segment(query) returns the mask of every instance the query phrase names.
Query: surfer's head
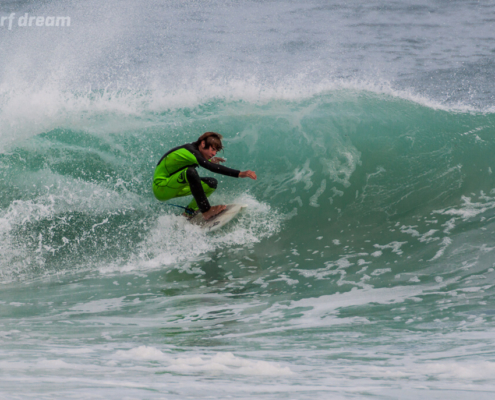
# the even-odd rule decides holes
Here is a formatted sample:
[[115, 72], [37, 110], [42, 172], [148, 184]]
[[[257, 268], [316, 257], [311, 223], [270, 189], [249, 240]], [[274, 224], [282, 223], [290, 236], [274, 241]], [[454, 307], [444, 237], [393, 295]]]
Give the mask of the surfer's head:
[[220, 134], [213, 132], [206, 132], [197, 139], [196, 145], [203, 156], [208, 160], [215, 156], [217, 152], [223, 148], [221, 141], [222, 137]]
[[219, 134], [215, 132], [207, 132], [205, 133], [199, 137], [196, 143], [199, 148], [203, 147], [202, 143], [203, 141], [205, 142], [204, 147], [204, 149], [210, 149], [212, 146], [216, 151], [217, 152], [223, 149], [223, 146], [221, 140], [223, 137]]

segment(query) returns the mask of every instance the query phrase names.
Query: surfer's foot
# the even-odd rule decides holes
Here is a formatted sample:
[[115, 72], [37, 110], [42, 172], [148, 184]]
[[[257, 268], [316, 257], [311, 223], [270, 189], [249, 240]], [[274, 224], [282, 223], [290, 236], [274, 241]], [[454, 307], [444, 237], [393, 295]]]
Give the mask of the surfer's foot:
[[226, 205], [216, 205], [218, 206], [213, 206], [207, 211], [203, 213], [202, 214], [204, 219], [207, 220], [208, 220], [217, 215], [226, 209]]

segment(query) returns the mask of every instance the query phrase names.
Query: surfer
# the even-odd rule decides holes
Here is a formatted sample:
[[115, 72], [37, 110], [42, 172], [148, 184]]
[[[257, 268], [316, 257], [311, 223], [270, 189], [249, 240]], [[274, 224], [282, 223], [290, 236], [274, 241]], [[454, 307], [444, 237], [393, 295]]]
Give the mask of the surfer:
[[215, 178], [207, 177], [200, 177], [196, 170], [196, 166], [201, 166], [213, 172], [232, 177], [257, 179], [256, 173], [250, 170], [240, 171], [219, 165], [226, 160], [216, 156], [217, 152], [223, 149], [221, 134], [213, 132], [207, 132], [199, 137], [197, 141], [173, 148], [162, 157], [155, 168], [153, 183], [153, 193], [158, 200], [163, 201], [192, 194], [193, 199], [186, 208], [186, 214], [191, 216], [198, 212], [202, 213], [203, 218], [207, 220], [223, 211], [227, 207], [224, 205], [210, 206], [208, 198], [217, 188], [218, 182]]

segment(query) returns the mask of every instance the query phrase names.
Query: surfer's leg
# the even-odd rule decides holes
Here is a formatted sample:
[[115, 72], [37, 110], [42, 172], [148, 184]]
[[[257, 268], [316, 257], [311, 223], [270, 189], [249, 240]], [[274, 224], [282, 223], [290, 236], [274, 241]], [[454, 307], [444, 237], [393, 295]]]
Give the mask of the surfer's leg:
[[216, 188], [218, 183], [216, 179], [212, 178], [199, 178], [199, 176], [194, 168], [189, 168], [187, 174], [187, 178], [190, 185], [194, 200], [187, 206], [193, 211], [199, 208], [204, 219], [208, 220], [226, 209], [225, 205], [210, 206], [207, 198]]
[[[189, 184], [190, 190], [194, 198], [194, 199], [187, 207], [194, 211], [199, 210], [203, 213], [207, 212], [211, 207], [209, 203], [207, 198], [216, 188], [217, 184], [216, 179], [212, 178], [200, 178], [198, 173], [194, 167], [188, 167], [186, 171], [186, 177]], [[211, 180], [210, 183], [214, 187], [210, 187], [203, 179], [209, 180], [211, 179], [216, 182], [214, 184]]]
[[[207, 177], [201, 177], [200, 180], [201, 188], [203, 191], [204, 195], [207, 199], [216, 189], [218, 184], [218, 182], [215, 178]], [[195, 197], [191, 202], [187, 207], [193, 210], [198, 210], [198, 203]], [[192, 189], [192, 184], [191, 187]], [[194, 192], [193, 195], [194, 197]]]

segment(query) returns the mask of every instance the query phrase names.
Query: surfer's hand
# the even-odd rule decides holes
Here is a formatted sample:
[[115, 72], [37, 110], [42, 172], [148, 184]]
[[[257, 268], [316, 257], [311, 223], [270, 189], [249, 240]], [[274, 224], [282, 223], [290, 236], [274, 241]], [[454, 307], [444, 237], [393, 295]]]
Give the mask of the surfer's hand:
[[248, 177], [254, 180], [258, 179], [257, 178], [256, 173], [254, 171], [246, 170], [248, 171], [243, 171], [239, 173], [239, 178], [243, 178]]
[[219, 164], [221, 162], [225, 162], [225, 159], [218, 157], [215, 157], [211, 158], [210, 162], [214, 163], [215, 164]]

